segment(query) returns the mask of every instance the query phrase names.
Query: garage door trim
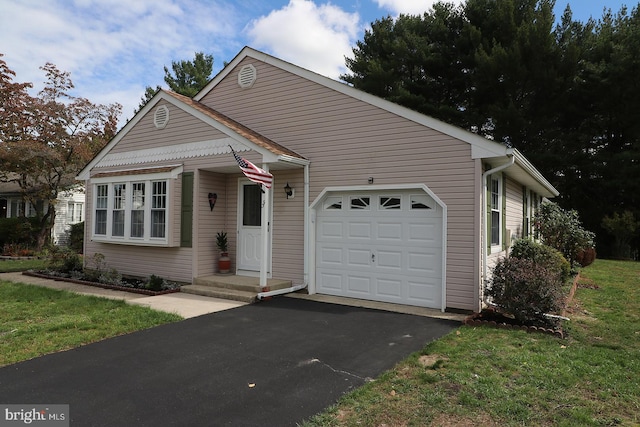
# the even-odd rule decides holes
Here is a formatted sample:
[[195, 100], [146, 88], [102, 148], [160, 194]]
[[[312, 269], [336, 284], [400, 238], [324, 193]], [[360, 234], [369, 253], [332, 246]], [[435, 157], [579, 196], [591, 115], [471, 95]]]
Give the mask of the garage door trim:
[[333, 193], [358, 192], [413, 190], [422, 191], [432, 198], [442, 210], [442, 259], [441, 263], [442, 279], [442, 285], [441, 311], [445, 312], [446, 304], [446, 266], [447, 244], [447, 206], [439, 197], [424, 184], [416, 184], [382, 185], [347, 186], [339, 187], [326, 187], [314, 200], [310, 206], [310, 221], [312, 226], [310, 227], [309, 256], [310, 267], [309, 284], [309, 293], [314, 294], [317, 292], [316, 287], [316, 250], [317, 210], [322, 207], [322, 202], [328, 196]]

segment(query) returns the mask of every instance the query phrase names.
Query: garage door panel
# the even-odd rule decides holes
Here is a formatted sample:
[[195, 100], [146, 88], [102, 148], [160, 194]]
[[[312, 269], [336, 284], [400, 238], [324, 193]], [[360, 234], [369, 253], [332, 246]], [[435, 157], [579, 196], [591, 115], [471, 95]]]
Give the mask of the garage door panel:
[[376, 263], [379, 268], [388, 269], [393, 269], [399, 272], [402, 268], [402, 261], [403, 257], [402, 250], [398, 250], [394, 251], [390, 250], [377, 250], [377, 256]]
[[403, 284], [401, 280], [397, 280], [381, 278], [376, 281], [377, 284], [376, 289], [376, 293], [380, 300], [384, 299], [388, 302], [399, 301], [402, 299], [402, 292]]
[[372, 238], [372, 227], [370, 222], [359, 222], [351, 221], [347, 223], [347, 228], [348, 230], [347, 235], [349, 239], [353, 239], [360, 240], [364, 239], [369, 240]]
[[371, 284], [372, 278], [367, 276], [353, 275], [348, 275], [347, 282], [347, 290], [350, 295], [355, 297], [362, 298], [370, 295], [372, 290]]
[[329, 238], [336, 238], [343, 239], [343, 221], [326, 221], [326, 220], [320, 223], [320, 231], [317, 236], [322, 239]]
[[[360, 193], [335, 192], [328, 197], [345, 201], [342, 206], [351, 206], [353, 200], [369, 200], [374, 201], [364, 209], [349, 208], [325, 210], [322, 203], [316, 215], [316, 288], [319, 293], [418, 306], [440, 308], [442, 300], [442, 209], [434, 204], [433, 199], [414, 196], [417, 190], [399, 190], [392, 194], [372, 191]], [[430, 207], [426, 208], [424, 203], [428, 203]]]
[[319, 275], [320, 282], [322, 285], [321, 290], [326, 291], [333, 292], [334, 295], [339, 294], [343, 291], [343, 275], [341, 274], [330, 273], [324, 272], [320, 272]]
[[403, 240], [403, 229], [402, 224], [395, 222], [397, 223], [377, 222], [377, 239], [396, 244], [401, 244]]
[[321, 266], [329, 265], [338, 266], [342, 266], [343, 262], [343, 247], [331, 247], [323, 246], [321, 250], [318, 255], [318, 264]]
[[367, 267], [370, 265], [371, 257], [371, 251], [367, 249], [348, 249], [347, 254], [348, 254], [347, 258], [347, 262], [349, 267]]

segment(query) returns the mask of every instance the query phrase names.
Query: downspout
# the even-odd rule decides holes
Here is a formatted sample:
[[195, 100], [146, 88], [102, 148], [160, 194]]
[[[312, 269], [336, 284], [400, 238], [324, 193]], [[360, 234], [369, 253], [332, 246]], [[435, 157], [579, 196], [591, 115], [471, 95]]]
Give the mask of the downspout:
[[270, 291], [261, 292], [257, 294], [257, 299], [261, 300], [275, 296], [298, 291], [307, 287], [308, 282], [309, 268], [309, 207], [309, 165], [305, 163], [304, 168], [304, 251], [303, 270], [304, 283], [287, 288]]
[[487, 282], [487, 266], [488, 256], [487, 245], [488, 241], [487, 232], [487, 202], [486, 198], [487, 188], [487, 177], [508, 168], [514, 164], [515, 160], [514, 149], [507, 149], [506, 154], [511, 160], [507, 163], [501, 165], [487, 171], [482, 174], [482, 206], [481, 229], [481, 235], [482, 247], [481, 249], [483, 266], [482, 279], [482, 288], [483, 292]]

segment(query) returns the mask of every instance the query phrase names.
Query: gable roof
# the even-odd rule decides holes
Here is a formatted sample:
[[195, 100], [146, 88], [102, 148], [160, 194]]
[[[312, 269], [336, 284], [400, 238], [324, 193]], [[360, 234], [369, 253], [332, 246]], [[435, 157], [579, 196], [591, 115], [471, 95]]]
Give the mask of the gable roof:
[[84, 180], [90, 178], [90, 172], [126, 134], [132, 130], [141, 119], [163, 100], [175, 106], [196, 117], [218, 130], [261, 154], [266, 162], [285, 161], [296, 164], [304, 164], [309, 162], [304, 157], [294, 152], [213, 109], [197, 101], [174, 92], [161, 89], [112, 139], [83, 169], [75, 179]]
[[321, 75], [247, 46], [245, 46], [203, 89], [194, 96], [193, 100], [199, 101], [204, 97], [233, 71], [238, 64], [246, 58], [251, 58], [271, 65], [313, 82], [397, 115], [455, 138], [471, 145], [472, 159], [491, 159], [491, 163], [506, 163], [511, 156], [515, 156], [514, 165], [507, 170], [520, 181], [545, 197], [554, 197], [560, 194], [544, 177], [519, 151], [471, 132], [436, 119], [352, 87], [347, 84]]

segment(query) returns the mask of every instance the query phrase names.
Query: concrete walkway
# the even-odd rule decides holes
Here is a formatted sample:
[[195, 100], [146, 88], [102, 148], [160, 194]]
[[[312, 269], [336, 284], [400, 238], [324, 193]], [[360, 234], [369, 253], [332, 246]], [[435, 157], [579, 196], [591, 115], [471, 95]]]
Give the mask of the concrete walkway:
[[18, 271], [14, 273], [0, 273], [0, 280], [22, 283], [69, 291], [80, 294], [97, 296], [112, 299], [123, 300], [129, 303], [149, 307], [153, 309], [177, 314], [185, 318], [190, 318], [238, 307], [247, 304], [242, 302], [221, 299], [182, 293], [175, 293], [156, 296], [150, 296], [122, 291], [106, 289], [68, 282], [54, 280], [24, 275]]

